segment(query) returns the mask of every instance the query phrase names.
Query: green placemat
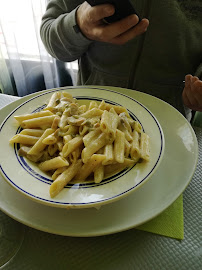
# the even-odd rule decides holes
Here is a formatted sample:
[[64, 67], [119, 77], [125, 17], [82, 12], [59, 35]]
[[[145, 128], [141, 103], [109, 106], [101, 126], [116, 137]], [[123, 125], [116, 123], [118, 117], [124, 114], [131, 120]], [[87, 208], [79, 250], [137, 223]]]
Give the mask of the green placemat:
[[144, 224], [140, 226], [136, 227], [136, 229], [145, 231], [165, 236], [182, 240], [184, 237], [184, 231], [183, 210], [183, 195], [179, 195], [181, 196], [170, 206], [162, 213], [155, 218]]

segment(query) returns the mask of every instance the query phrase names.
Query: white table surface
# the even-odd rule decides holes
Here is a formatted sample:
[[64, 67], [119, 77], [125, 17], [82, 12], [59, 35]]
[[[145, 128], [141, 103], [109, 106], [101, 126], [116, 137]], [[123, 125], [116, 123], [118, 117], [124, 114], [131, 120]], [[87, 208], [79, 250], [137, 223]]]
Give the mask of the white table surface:
[[[197, 168], [192, 180], [183, 194], [184, 204], [184, 217], [185, 233], [184, 240], [181, 241], [133, 229], [123, 232], [106, 236], [90, 238], [79, 238], [59, 236], [39, 231], [24, 225], [25, 229], [25, 235], [23, 243], [19, 251], [12, 261], [5, 265], [3, 269], [10, 270], [44, 270], [48, 269], [53, 270], [61, 270], [65, 269], [72, 270], [131, 270], [162, 270], [166, 269], [173, 270], [197, 270], [202, 269], [201, 222], [201, 211], [202, 199], [201, 194], [202, 174], [201, 170], [202, 136], [202, 129], [194, 127], [199, 145], [199, 160]], [[0, 108], [17, 99], [16, 97], [0, 94]]]

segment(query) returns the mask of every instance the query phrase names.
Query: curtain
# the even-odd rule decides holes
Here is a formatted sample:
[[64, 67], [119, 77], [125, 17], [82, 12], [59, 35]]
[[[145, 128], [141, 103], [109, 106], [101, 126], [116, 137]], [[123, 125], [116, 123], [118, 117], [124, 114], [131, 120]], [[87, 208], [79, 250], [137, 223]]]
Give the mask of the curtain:
[[64, 63], [52, 58], [47, 52], [41, 40], [39, 31], [42, 15], [44, 14], [47, 3], [47, 0], [0, 0], [0, 89], [2, 93], [13, 95], [22, 96], [41, 90], [54, 88], [62, 86], [75, 84], [77, 73], [77, 63]]

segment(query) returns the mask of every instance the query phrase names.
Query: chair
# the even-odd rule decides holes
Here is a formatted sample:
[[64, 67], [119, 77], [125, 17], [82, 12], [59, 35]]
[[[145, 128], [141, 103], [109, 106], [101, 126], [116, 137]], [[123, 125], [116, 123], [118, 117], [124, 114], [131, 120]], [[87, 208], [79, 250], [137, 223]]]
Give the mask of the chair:
[[[22, 61], [22, 66], [25, 74], [26, 86], [26, 94], [30, 94], [38, 91], [45, 90], [46, 88], [44, 80], [43, 72], [42, 68], [41, 63], [37, 61], [23, 60]], [[74, 85], [73, 84], [71, 76], [68, 70], [65, 65], [65, 63], [58, 60], [56, 60], [56, 73], [54, 78], [53, 79], [59, 83], [59, 87], [70, 86]], [[9, 61], [6, 61], [7, 63], [8, 68], [15, 95], [18, 96], [18, 92], [17, 91], [15, 82], [11, 67]], [[11, 60], [14, 61], [16, 60]]]

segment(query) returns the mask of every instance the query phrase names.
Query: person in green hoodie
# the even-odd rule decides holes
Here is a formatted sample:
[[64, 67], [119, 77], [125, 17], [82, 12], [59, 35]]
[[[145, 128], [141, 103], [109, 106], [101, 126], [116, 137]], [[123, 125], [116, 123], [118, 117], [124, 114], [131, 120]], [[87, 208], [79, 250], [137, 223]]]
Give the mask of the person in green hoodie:
[[87, 2], [79, 0], [50, 0], [42, 20], [40, 31], [42, 40], [48, 52], [55, 58], [65, 62], [79, 60], [78, 85], [92, 85], [115, 86], [138, 90], [157, 97], [169, 103], [187, 117], [189, 109], [202, 111], [202, 2], [198, 0], [154, 0], [150, 1], [142, 0], [131, 0], [142, 19], [141, 20], [134, 14], [111, 24], [104, 23], [103, 18], [111, 16], [116, 11], [113, 5], [107, 4], [91, 7]]

